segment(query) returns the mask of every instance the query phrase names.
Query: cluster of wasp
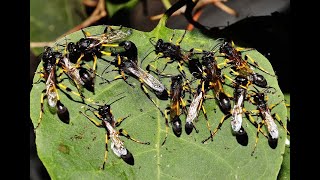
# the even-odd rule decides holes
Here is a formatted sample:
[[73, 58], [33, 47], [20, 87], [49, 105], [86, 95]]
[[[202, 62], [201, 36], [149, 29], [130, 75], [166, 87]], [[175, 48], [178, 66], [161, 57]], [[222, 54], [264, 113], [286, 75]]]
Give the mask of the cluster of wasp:
[[[257, 135], [253, 153], [256, 147], [259, 133], [261, 133], [267, 138], [271, 148], [276, 148], [279, 135], [278, 128], [275, 122], [277, 120], [282, 127], [289, 133], [277, 113], [271, 113], [272, 109], [283, 101], [270, 105], [267, 101], [267, 93], [274, 93], [275, 88], [269, 86], [265, 77], [254, 70], [255, 68], [269, 76], [275, 76], [262, 68], [248, 54], [243, 57], [242, 52], [252, 50], [237, 48], [231, 40], [223, 39], [217, 39], [217, 44], [210, 50], [204, 50], [197, 48], [187, 50], [181, 49], [180, 44], [186, 33], [174, 44], [172, 41], [174, 34], [167, 43], [162, 38], [155, 41], [151, 38], [150, 42], [154, 48], [150, 53], [154, 52], [157, 56], [143, 69], [138, 62], [138, 49], [135, 43], [125, 39], [132, 35], [132, 30], [115, 29], [107, 26], [102, 34], [94, 35], [82, 30], [84, 37], [75, 42], [67, 42], [57, 45], [63, 49], [56, 50], [52, 47], [46, 47], [41, 56], [43, 66], [39, 72], [40, 78], [36, 83], [45, 82], [45, 88], [41, 94], [41, 109], [39, 119], [35, 129], [39, 128], [44, 111], [44, 99], [47, 99], [48, 104], [51, 108], [55, 108], [58, 116], [61, 121], [68, 124], [70, 120], [68, 108], [61, 102], [58, 91], [62, 91], [72, 100], [70, 93], [82, 98], [79, 102], [85, 104], [86, 111], [78, 111], [96, 126], [106, 128], [106, 149], [102, 169], [107, 161], [108, 143], [111, 139], [111, 148], [115, 154], [131, 165], [135, 164], [133, 156], [124, 145], [124, 141], [120, 139], [120, 135], [141, 144], [151, 144], [147, 142], [143, 142], [133, 138], [123, 129], [117, 129], [121, 122], [128, 117], [115, 119], [111, 110], [111, 105], [124, 97], [119, 98], [110, 103], [97, 103], [83, 95], [84, 88], [94, 94], [96, 86], [95, 81], [96, 77], [103, 81], [99, 84], [110, 83], [116, 80], [123, 80], [130, 86], [134, 86], [127, 79], [133, 77], [138, 80], [144, 93], [161, 113], [165, 120], [166, 132], [162, 145], [166, 142], [170, 125], [174, 134], [179, 138], [182, 133], [182, 122], [180, 118], [183, 113], [186, 117], [184, 129], [187, 135], [191, 134], [194, 128], [197, 133], [196, 122], [201, 110], [206, 120], [208, 131], [208, 137], [201, 142], [204, 143], [215, 136], [225, 120], [231, 117], [231, 124], [232, 130], [240, 144], [245, 145], [249, 142], [245, 129], [242, 125], [243, 115], [257, 128]], [[209, 120], [205, 109], [204, 102], [210, 99], [216, 101], [224, 115], [215, 129], [211, 130]], [[168, 107], [163, 111], [150, 95], [149, 90], [160, 100], [169, 100]], [[178, 74], [166, 73], [167, 64], [177, 63]], [[62, 74], [65, 74], [76, 88], [77, 92], [62, 83]], [[101, 74], [97, 73], [97, 64], [99, 60], [107, 62], [109, 66], [104, 69]], [[119, 75], [110, 80], [102, 75], [112, 71], [118, 71]], [[244, 107], [245, 100], [257, 108], [249, 111]], [[166, 59], [165, 64], [161, 70], [158, 69], [156, 61]], [[171, 84], [169, 88], [162, 83], [161, 78], [169, 78]], [[226, 93], [223, 86], [228, 86], [233, 89], [233, 96]], [[187, 67], [192, 77], [188, 79], [183, 67]], [[222, 72], [227, 66], [230, 70], [232, 77]], [[260, 116], [262, 120], [257, 122], [252, 116]], [[223, 57], [224, 61], [220, 63], [216, 62], [218, 57]], [[263, 131], [262, 126], [267, 126], [268, 134]], [[185, 100], [185, 93], [189, 93], [189, 99]], [[105, 59], [101, 56], [109, 56], [112, 60]], [[111, 66], [115, 68], [110, 71], [106, 70]], [[91, 66], [86, 63], [92, 61]], [[227, 84], [226, 79], [232, 83]], [[91, 116], [86, 112], [91, 111]], [[145, 58], [140, 61], [141, 65]], [[211, 90], [213, 95], [208, 94]]]

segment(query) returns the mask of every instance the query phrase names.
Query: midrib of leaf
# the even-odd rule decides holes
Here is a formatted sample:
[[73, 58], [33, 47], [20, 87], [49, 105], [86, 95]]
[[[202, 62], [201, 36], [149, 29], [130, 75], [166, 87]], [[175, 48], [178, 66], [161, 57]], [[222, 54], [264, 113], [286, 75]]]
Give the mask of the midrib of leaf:
[[[161, 174], [160, 167], [160, 150], [161, 146], [160, 141], [161, 137], [160, 139], [161, 135], [161, 118], [159, 117], [160, 115], [159, 110], [157, 113], [158, 118], [157, 119], [157, 135], [156, 139], [157, 143], [156, 150], [157, 148], [157, 179], [159, 180], [160, 178], [160, 172]], [[158, 99], [156, 100], [157, 104], [159, 104], [159, 100]]]

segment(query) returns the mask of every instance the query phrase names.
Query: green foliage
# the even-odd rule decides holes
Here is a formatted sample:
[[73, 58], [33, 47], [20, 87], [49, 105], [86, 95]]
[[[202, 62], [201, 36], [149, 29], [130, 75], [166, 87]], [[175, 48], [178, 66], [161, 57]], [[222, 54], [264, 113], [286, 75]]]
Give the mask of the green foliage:
[[[282, 180], [289, 179], [290, 179], [290, 144], [285, 146], [285, 152], [283, 156], [284, 157], [280, 172], [279, 173], [278, 179]], [[287, 105], [290, 105], [290, 94], [284, 94], [284, 98]], [[289, 120], [290, 118], [290, 107], [287, 107], [287, 113]], [[287, 138], [290, 142], [290, 137], [288, 134]], [[289, 130], [290, 132], [290, 129]]]
[[[110, 18], [117, 12], [122, 9], [127, 8], [125, 9], [130, 9], [134, 8], [139, 1], [140, 0], [129, 0], [127, 1], [128, 2], [120, 3], [116, 1], [112, 1], [106, 0], [106, 7], [108, 14], [108, 15]], [[116, 2], [118, 3], [115, 3]]]
[[[84, 12], [84, 9], [81, 3], [81, 0], [67, 0], [69, 1], [61, 0], [50, 1], [38, 0], [30, 0], [30, 42], [49, 42], [54, 40], [72, 28], [81, 23], [86, 16]], [[42, 49], [38, 48], [32, 48], [33, 52], [37, 55], [40, 54]]]
[[72, 28], [76, 25], [82, 22], [81, 16], [85, 16], [84, 13], [83, 7], [80, 0], [71, 0], [67, 1], [61, 0], [52, 1], [34, 0], [30, 0], [30, 41], [51, 41], [58, 37]]
[[[118, 94], [124, 92], [125, 98], [111, 105], [113, 113], [116, 119], [130, 115], [121, 125], [131, 136], [142, 141], [149, 141], [151, 145], [140, 145], [123, 137], [126, 146], [134, 156], [135, 166], [130, 166], [116, 156], [109, 147], [108, 159], [105, 170], [98, 170], [103, 162], [105, 147], [105, 129], [97, 127], [79, 113], [79, 110], [84, 111], [83, 105], [73, 101], [60, 92], [61, 100], [69, 110], [71, 121], [69, 125], [62, 123], [56, 115], [50, 111], [45, 100], [43, 121], [36, 131], [36, 141], [38, 154], [48, 171], [52, 179], [104, 179], [108, 178], [117, 179], [276, 179], [282, 163], [285, 147], [286, 131], [279, 125], [280, 138], [276, 149], [270, 149], [267, 140], [261, 133], [255, 154], [251, 156], [255, 141], [256, 129], [245, 117], [243, 125], [248, 134], [249, 142], [247, 146], [239, 145], [231, 132], [230, 119], [227, 119], [212, 141], [202, 145], [201, 141], [210, 136], [202, 112], [199, 116], [199, 120], [196, 125], [200, 133], [193, 132], [189, 136], [183, 131], [181, 137], [177, 138], [170, 127], [167, 141], [164, 146], [160, 146], [165, 136], [165, 120], [157, 109], [141, 90], [139, 81], [131, 77], [127, 80], [136, 86], [132, 88], [120, 79], [109, 84], [98, 85], [101, 79], [97, 77], [96, 82], [96, 91], [95, 95], [85, 90], [85, 96], [99, 102], [110, 102], [118, 98]], [[155, 53], [151, 52], [154, 48], [150, 42], [150, 38], [169, 40], [174, 31], [163, 26], [161, 22], [152, 32], [143, 32], [135, 30], [127, 39], [134, 42], [138, 48], [139, 63], [145, 58], [142, 64], [143, 69], [156, 57]], [[214, 39], [207, 38], [197, 31], [188, 32], [180, 45], [183, 49], [188, 50], [194, 47], [209, 50], [217, 43]], [[35, 127], [39, 118], [40, 106], [40, 95], [45, 86], [44, 82], [33, 86], [30, 95], [30, 116]], [[207, 99], [205, 105], [211, 128], [215, 128], [223, 115], [214, 99]], [[276, 78], [254, 69], [265, 77], [270, 85], [277, 90], [275, 94], [268, 94], [270, 104], [276, 103], [284, 99]], [[257, 51], [253, 50], [242, 53], [248, 54], [258, 62], [264, 69], [273, 74], [275, 74], [268, 60]], [[287, 113], [284, 103], [273, 108], [272, 113], [277, 112], [285, 124]], [[103, 32], [105, 26], [94, 26], [84, 29], [92, 34], [98, 34]], [[178, 74], [177, 63], [171, 63], [164, 72], [168, 74]], [[76, 42], [84, 35], [80, 31], [68, 35], [67, 39]], [[100, 75], [109, 64], [98, 59], [97, 71]], [[155, 95], [149, 92], [163, 111], [170, 101], [157, 100]], [[182, 35], [184, 30], [175, 30], [174, 44]], [[104, 75], [104, 77], [111, 80], [119, 73], [112, 72]], [[164, 65], [164, 59], [159, 59], [156, 65], [160, 70]], [[245, 102], [245, 108], [250, 111], [256, 108], [249, 103]], [[169, 88], [170, 78], [162, 78], [161, 81]], [[224, 85], [227, 93], [233, 95], [233, 88]], [[75, 89], [66, 79], [63, 83]], [[224, 68], [223, 73], [229, 73], [229, 68]], [[104, 56], [104, 58], [112, 61], [113, 57]], [[190, 72], [185, 68], [188, 77], [191, 78]], [[185, 115], [180, 116], [184, 125]], [[222, 62], [224, 58], [218, 58], [217, 62]], [[79, 100], [81, 99], [71, 94], [74, 99]], [[39, 78], [36, 74], [34, 82]], [[63, 38], [60, 43], [65, 43]], [[43, 65], [39, 64], [38, 70]], [[185, 99], [190, 96], [186, 95]]]

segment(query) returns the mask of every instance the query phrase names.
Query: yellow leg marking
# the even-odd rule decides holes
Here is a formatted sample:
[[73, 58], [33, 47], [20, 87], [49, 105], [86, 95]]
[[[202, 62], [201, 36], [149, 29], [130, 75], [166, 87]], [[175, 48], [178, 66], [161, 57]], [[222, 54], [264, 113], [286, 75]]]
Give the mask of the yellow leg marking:
[[121, 57], [118, 53], [117, 58], [117, 65], [120, 66], [121, 64]]
[[121, 79], [123, 79], [122, 75], [118, 75], [114, 77], [114, 80]]
[[86, 114], [81, 111], [78, 112], [81, 113], [83, 115], [89, 120], [93, 123], [98, 127], [102, 127], [103, 126], [102, 123], [98, 122], [94, 119], [90, 117]]
[[235, 75], [239, 75], [240, 74], [232, 69], [230, 69]]
[[[243, 111], [243, 112], [248, 114], [249, 118], [249, 121], [256, 126], [260, 126], [259, 125], [254, 119], [248, 112], [248, 110], [247, 112], [244, 108]], [[261, 128], [257, 130], [259, 130], [259, 132], [261, 132], [267, 139], [268, 137], [268, 136]], [[254, 111], [253, 109], [251, 112]]]
[[82, 53], [78, 59], [76, 63], [76, 64], [80, 64], [81, 59], [83, 58], [84, 54]]
[[213, 137], [211, 135], [212, 134], [211, 130], [211, 126], [209, 122], [208, 117], [207, 117], [205, 108], [202, 103], [201, 101], [200, 105], [202, 109], [202, 111], [206, 120], [207, 127], [209, 131], [210, 135], [212, 141], [213, 141]]
[[257, 114], [261, 111], [257, 110], [251, 110], [250, 113], [253, 114]]
[[[271, 110], [278, 105], [284, 101], [284, 100], [281, 101], [275, 104], [270, 105], [269, 108]], [[268, 96], [267, 95], [267, 97], [268, 97]]]
[[164, 140], [162, 143], [163, 146], [166, 141], [168, 135], [169, 127], [168, 117], [167, 114], [168, 110], [165, 110], [165, 114], [164, 112], [165, 117], [166, 131], [165, 139]]
[[42, 120], [43, 114], [44, 109], [43, 111], [44, 97], [44, 93], [41, 93], [40, 102], [41, 103], [40, 106], [40, 112], [39, 119], [37, 125], [34, 129], [35, 130], [38, 128]]
[[173, 34], [169, 40], [170, 43], [172, 43], [172, 41], [175, 35], [175, 29], [173, 33]]
[[93, 64], [93, 68], [92, 68], [94, 72], [94, 74], [95, 74], [97, 63], [97, 57], [98, 56], [94, 55]]
[[124, 71], [119, 72], [121, 73], [121, 77], [125, 80], [127, 79], [125, 76]]
[[202, 52], [200, 53], [204, 52], [202, 49], [194, 48], [192, 49], [200, 52]]
[[179, 46], [185, 36], [187, 31], [185, 30], [183, 35], [177, 40], [176, 45]]
[[256, 148], [259, 137], [259, 131], [261, 130], [260, 123], [258, 125], [258, 130], [257, 130], [255, 142], [253, 151], [252, 151], [251, 155], [252, 157], [254, 153]]
[[151, 98], [147, 89], [144, 85], [144, 81], [140, 78], [139, 77], [140, 85], [143, 91], [148, 98], [148, 100], [149, 98], [152, 102], [157, 108], [160, 112], [163, 117], [164, 115], [164, 114], [157, 104], [156, 104], [155, 100], [154, 100]]
[[220, 129], [222, 125], [225, 120], [225, 118], [228, 116], [224, 115], [220, 121], [218, 125], [207, 139], [203, 140], [202, 143], [204, 143], [210, 139], [213, 141], [213, 136], [215, 136], [215, 135], [219, 129]]
[[131, 137], [124, 129], [121, 129], [119, 130], [120, 134], [133, 141], [140, 144], [150, 144], [150, 142], [142, 142], [138, 140]]
[[37, 84], [42, 80], [40, 79], [44, 78], [44, 76], [43, 72], [35, 72], [38, 73], [42, 73], [38, 76], [40, 76], [38, 80], [31, 85], [33, 85]]
[[238, 47], [234, 48], [238, 51], [242, 51], [246, 49], [247, 48]]
[[254, 67], [255, 66], [259, 69], [268, 74], [272, 76], [276, 76], [272, 74], [267, 71], [263, 68], [258, 65], [253, 59], [254, 58], [252, 58], [248, 55], [245, 56], [253, 63]]
[[102, 44], [102, 46], [107, 47], [119, 47], [119, 44]]
[[184, 98], [180, 97], [180, 100], [183, 107], [187, 106], [186, 105], [186, 104], [183, 99]]
[[86, 37], [92, 36], [91, 35], [91, 33], [89, 32], [87, 32], [83, 30], [82, 31]]
[[[56, 84], [61, 88], [67, 90], [67, 87], [66, 86], [61, 84]], [[81, 97], [81, 95], [80, 94], [73, 91], [70, 91], [75, 95]]]
[[119, 118], [116, 122], [115, 125], [116, 127], [120, 125], [122, 122], [123, 121], [130, 116], [127, 116], [123, 118]]
[[211, 95], [206, 94], [205, 96], [204, 94], [204, 98], [207, 99], [214, 99], [216, 97]]
[[275, 118], [279, 123], [286, 131], [290, 136], [290, 133], [284, 125], [281, 120], [280, 116], [276, 113], [275, 114]]
[[229, 80], [234, 83], [236, 83], [232, 78], [226, 75], [222, 75]]
[[110, 52], [100, 51], [101, 53], [107, 56], [112, 56], [112, 53]]
[[217, 66], [220, 70], [222, 68], [219, 66], [226, 66], [229, 61], [228, 59], [225, 59], [224, 62], [217, 64]]
[[[91, 102], [92, 102], [94, 101], [89, 98], [85, 98], [78, 93], [74, 91], [69, 88], [71, 90], [68, 90], [68, 87], [67, 87], [64, 85], [60, 83], [56, 85], [60, 86], [59, 87], [69, 92], [70, 92], [75, 95], [81, 98], [86, 101]], [[57, 93], [57, 99], [60, 100], [60, 98], [58, 92]]]
[[99, 113], [95, 112], [94, 111], [94, 115], [99, 119], [102, 119], [102, 117]]
[[102, 171], [105, 167], [105, 165], [107, 161], [108, 157], [108, 138], [109, 138], [107, 133], [106, 131], [106, 135], [104, 136], [106, 136], [105, 141], [105, 147], [106, 151], [105, 149], [104, 160], [102, 166], [100, 168]]

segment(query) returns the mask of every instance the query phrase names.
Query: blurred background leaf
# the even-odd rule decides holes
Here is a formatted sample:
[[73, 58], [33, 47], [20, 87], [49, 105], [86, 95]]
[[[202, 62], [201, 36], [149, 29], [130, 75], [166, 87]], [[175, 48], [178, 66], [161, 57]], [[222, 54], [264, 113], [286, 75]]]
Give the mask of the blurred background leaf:
[[[47, 0], [30, 0], [30, 42], [47, 42], [54, 41], [60, 36], [75, 26], [80, 23], [86, 18], [86, 14], [83, 6], [81, 2], [83, 0], [53, 0], [55, 1]], [[31, 50], [37, 55], [42, 52], [43, 48], [35, 48]]]
[[111, 19], [113, 15], [118, 11], [122, 9], [126, 9], [128, 10], [132, 9], [136, 6], [139, 1], [140, 0], [106, 0], [106, 6], [108, 14], [108, 15]]

